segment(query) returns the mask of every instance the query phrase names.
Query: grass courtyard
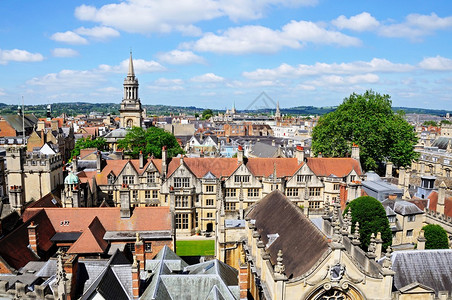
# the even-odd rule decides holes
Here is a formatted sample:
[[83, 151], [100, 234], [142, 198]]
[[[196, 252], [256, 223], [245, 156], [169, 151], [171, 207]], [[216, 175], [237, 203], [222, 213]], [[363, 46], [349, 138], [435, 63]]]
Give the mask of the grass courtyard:
[[215, 255], [215, 240], [178, 240], [176, 243], [176, 251], [177, 255], [182, 256], [208, 256]]

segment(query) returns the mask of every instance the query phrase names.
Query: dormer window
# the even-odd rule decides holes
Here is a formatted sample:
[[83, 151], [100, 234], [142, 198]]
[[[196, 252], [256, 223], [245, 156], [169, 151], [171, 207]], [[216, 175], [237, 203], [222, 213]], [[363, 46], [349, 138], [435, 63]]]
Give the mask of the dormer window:
[[108, 177], [108, 184], [114, 184], [115, 180], [115, 176], [113, 174], [109, 174]]

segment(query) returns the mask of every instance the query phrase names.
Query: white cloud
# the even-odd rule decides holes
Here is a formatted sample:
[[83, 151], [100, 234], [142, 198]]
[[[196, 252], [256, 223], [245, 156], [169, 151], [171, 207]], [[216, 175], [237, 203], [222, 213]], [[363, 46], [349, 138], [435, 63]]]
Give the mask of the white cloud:
[[32, 53], [25, 50], [16, 49], [8, 50], [4, 50], [0, 49], [0, 64], [6, 64], [11, 61], [20, 62], [36, 62], [43, 61], [44, 59], [43, 55], [39, 53]]
[[452, 17], [448, 17], [442, 18], [438, 16], [434, 13], [429, 15], [411, 14], [405, 18], [405, 22], [381, 26], [378, 32], [380, 35], [388, 37], [397, 37], [408, 38], [412, 40], [419, 40], [422, 36], [433, 34], [437, 30], [441, 30], [448, 29], [452, 28]]
[[[161, 71], [165, 71], [167, 69], [159, 63], [155, 61], [151, 60], [152, 61], [148, 61], [141, 59], [133, 59], [134, 70], [136, 74], [149, 73]], [[127, 59], [122, 61], [119, 65], [113, 66], [103, 64], [99, 66], [99, 70], [103, 72], [120, 73], [127, 73], [129, 63], [129, 59]]]
[[223, 82], [225, 79], [222, 77], [218, 76], [213, 73], [207, 73], [205, 74], [191, 78], [191, 81], [195, 82], [210, 83], [214, 83]]
[[452, 59], [446, 58], [439, 56], [435, 56], [437, 57], [429, 57], [424, 59], [419, 63], [419, 67], [426, 70], [437, 71], [451, 71], [452, 69]]
[[52, 40], [69, 44], [79, 45], [88, 44], [88, 40], [84, 38], [76, 33], [72, 31], [68, 31], [64, 32], [60, 32], [54, 33], [51, 37]]
[[79, 55], [78, 51], [75, 50], [70, 48], [56, 48], [51, 51], [53, 56], [56, 57], [74, 57]]
[[393, 63], [385, 59], [375, 58], [368, 62], [362, 61], [358, 61], [347, 63], [334, 64], [316, 63], [313, 65], [307, 65], [301, 64], [297, 66], [293, 66], [286, 64], [282, 64], [278, 67], [273, 69], [260, 69], [250, 72], [244, 72], [243, 76], [250, 79], [259, 80], [267, 80], [273, 78], [295, 78], [303, 76], [307, 76], [327, 74], [350, 74], [376, 72], [407, 72], [415, 69], [416, 68], [408, 64], [401, 64]]
[[162, 62], [170, 64], [180, 65], [198, 63], [205, 63], [205, 61], [202, 57], [195, 54], [191, 51], [172, 50], [172, 51], [164, 53], [161, 53], [157, 54], [157, 58]]
[[97, 22], [103, 25], [113, 27], [117, 29], [135, 33], [142, 33], [179, 31], [186, 34], [200, 34], [200, 29], [192, 25], [200, 21], [204, 21], [226, 16], [235, 21], [240, 20], [247, 20], [261, 18], [264, 14], [266, 9], [272, 6], [286, 6], [290, 7], [309, 6], [317, 4], [318, 0], [207, 0], [128, 0], [118, 3], [113, 3], [104, 5], [98, 8], [90, 5], [82, 5], [76, 8], [75, 15], [79, 20]]
[[362, 31], [367, 31], [376, 29], [381, 23], [375, 19], [372, 15], [367, 12], [362, 13], [348, 18], [343, 15], [340, 16], [336, 19], [332, 21], [333, 25], [340, 29], [348, 29], [361, 32]]
[[181, 79], [172, 79], [164, 78], [160, 78], [154, 81], [155, 86], [156, 85], [161, 86], [180, 85], [184, 84], [184, 81]]
[[116, 87], [103, 87], [105, 88], [100, 88], [95, 91], [97, 91], [103, 93], [118, 94], [122, 92], [122, 89], [120, 89]]
[[5, 96], [6, 94], [4, 89], [0, 88], [0, 96]]
[[93, 71], [63, 70], [57, 73], [50, 73], [45, 75], [41, 77], [35, 77], [25, 82], [29, 85], [42, 87], [48, 90], [65, 90], [63, 89], [75, 90], [81, 88], [85, 88], [96, 87], [100, 83], [107, 81], [102, 75], [97, 72]]
[[330, 44], [340, 46], [358, 46], [362, 43], [358, 38], [351, 37], [336, 31], [327, 30], [314, 23], [306, 21], [291, 21], [279, 30], [275, 30], [262, 26], [247, 26], [230, 28], [221, 34], [207, 33], [197, 41], [184, 43], [180, 45], [183, 48], [204, 52], [209, 52], [233, 54], [258, 53], [274, 53], [285, 47], [296, 49], [301, 48], [305, 43]]
[[120, 33], [116, 30], [112, 28], [104, 26], [95, 26], [97, 27], [89, 28], [81, 27], [74, 30], [77, 34], [89, 37], [94, 39], [103, 41], [108, 39], [109, 38], [119, 37]]

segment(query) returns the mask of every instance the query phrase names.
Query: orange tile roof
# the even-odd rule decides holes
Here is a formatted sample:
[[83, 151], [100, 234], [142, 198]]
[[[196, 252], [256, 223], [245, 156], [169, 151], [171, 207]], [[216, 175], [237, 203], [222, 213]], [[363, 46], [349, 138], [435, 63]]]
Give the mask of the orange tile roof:
[[105, 236], [106, 231], [97, 217], [94, 218], [88, 227], [83, 232], [80, 236], [68, 250], [67, 253], [72, 254], [100, 253], [104, 253], [109, 243], [103, 239], [104, 234]]
[[298, 162], [297, 158], [248, 158], [246, 165], [251, 172], [254, 176], [263, 177], [261, 176], [267, 177], [271, 175], [274, 171], [275, 166], [276, 168], [276, 173], [277, 177], [286, 177], [293, 176], [295, 172], [299, 169], [301, 165]]
[[134, 208], [131, 218], [120, 218], [120, 207], [103, 207], [101, 208], [37, 208], [27, 209], [22, 216], [25, 222], [40, 209], [45, 211], [52, 225], [56, 232], [73, 232], [85, 230], [90, 224], [96, 216], [106, 231], [144, 231], [171, 230], [171, 215], [168, 207], [138, 207]]
[[[184, 162], [190, 170], [194, 173], [197, 178], [202, 178], [210, 171], [214, 176], [218, 178], [227, 176], [231, 176], [233, 172], [237, 169], [239, 165], [236, 158], [215, 158], [205, 157], [203, 158], [184, 158]], [[174, 158], [171, 163], [174, 161], [180, 164], [179, 158]], [[170, 172], [167, 174], [172, 174], [175, 169]], [[170, 164], [171, 170], [174, 166]]]
[[362, 173], [359, 161], [352, 158], [321, 158], [315, 157], [313, 158], [308, 158], [307, 163], [308, 167], [318, 176], [326, 176], [334, 175], [338, 177], [344, 177], [348, 175], [354, 169], [358, 175], [361, 175]]
[[[427, 198], [428, 200], [429, 198], [429, 207], [428, 207], [430, 210], [437, 211], [438, 196], [438, 192], [436, 191], [432, 191]], [[446, 197], [445, 200], [445, 206], [444, 210], [445, 210], [444, 214], [447, 216], [448, 216], [452, 217], [452, 197]]]

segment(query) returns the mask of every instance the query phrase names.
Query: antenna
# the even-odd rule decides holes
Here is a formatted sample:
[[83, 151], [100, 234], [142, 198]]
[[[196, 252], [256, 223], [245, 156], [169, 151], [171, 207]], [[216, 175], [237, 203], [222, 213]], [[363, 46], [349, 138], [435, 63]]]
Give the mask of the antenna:
[[25, 115], [24, 108], [24, 98], [22, 95], [22, 117], [23, 133], [23, 144], [25, 147], [25, 129], [24, 122], [25, 124], [24, 119], [25, 118], [24, 115]]

